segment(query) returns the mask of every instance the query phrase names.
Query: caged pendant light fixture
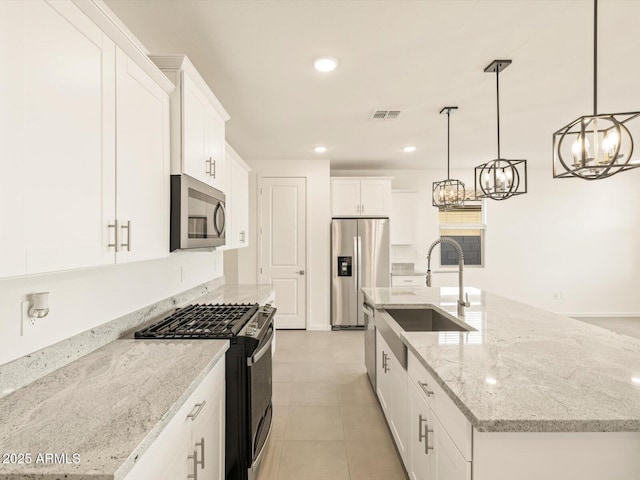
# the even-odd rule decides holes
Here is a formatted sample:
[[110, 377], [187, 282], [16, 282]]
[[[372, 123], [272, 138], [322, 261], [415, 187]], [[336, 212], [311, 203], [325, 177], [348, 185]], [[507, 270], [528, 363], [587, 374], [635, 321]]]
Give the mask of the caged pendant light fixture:
[[439, 113], [446, 112], [447, 116], [447, 179], [433, 183], [432, 188], [432, 205], [445, 210], [454, 207], [458, 207], [463, 205], [465, 196], [465, 188], [464, 183], [458, 180], [450, 178], [450, 114], [451, 110], [457, 110], [458, 106], [452, 106], [448, 107], [443, 107]]
[[502, 158], [500, 148], [500, 115], [499, 92], [499, 74], [513, 62], [510, 60], [495, 60], [483, 70], [488, 73], [496, 73], [497, 111], [497, 158], [475, 167], [474, 176], [475, 198], [489, 198], [495, 200], [504, 200], [527, 192], [527, 173], [526, 160], [514, 160]]
[[619, 172], [639, 167], [640, 160], [631, 160], [634, 145], [632, 136], [628, 127], [631, 121], [640, 116], [640, 112], [632, 112], [608, 114], [597, 114], [597, 0], [594, 0], [593, 92], [593, 115], [582, 116], [560, 129], [553, 134], [553, 178], [567, 178], [576, 177], [588, 180], [596, 180], [609, 177]]

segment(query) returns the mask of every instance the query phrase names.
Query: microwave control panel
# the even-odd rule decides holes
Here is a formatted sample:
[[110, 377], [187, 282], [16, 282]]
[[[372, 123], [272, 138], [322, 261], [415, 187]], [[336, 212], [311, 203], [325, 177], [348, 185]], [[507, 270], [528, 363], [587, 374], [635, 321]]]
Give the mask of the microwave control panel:
[[338, 267], [337, 271], [338, 273], [338, 277], [352, 277], [352, 257], [348, 256], [338, 256]]

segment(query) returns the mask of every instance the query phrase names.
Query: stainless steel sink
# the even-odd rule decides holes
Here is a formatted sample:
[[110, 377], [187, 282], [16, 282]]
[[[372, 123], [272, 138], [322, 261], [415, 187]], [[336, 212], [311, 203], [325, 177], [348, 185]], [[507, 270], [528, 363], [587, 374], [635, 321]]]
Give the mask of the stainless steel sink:
[[398, 324], [404, 331], [411, 332], [434, 331], [474, 331], [472, 327], [466, 326], [461, 322], [450, 318], [433, 309], [427, 308], [409, 309], [389, 308], [385, 310]]

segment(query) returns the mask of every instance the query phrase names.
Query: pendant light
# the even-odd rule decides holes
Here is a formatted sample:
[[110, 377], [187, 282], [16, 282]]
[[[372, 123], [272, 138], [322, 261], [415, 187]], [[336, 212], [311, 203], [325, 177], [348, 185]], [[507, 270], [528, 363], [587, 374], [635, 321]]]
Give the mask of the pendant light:
[[452, 106], [448, 107], [443, 107], [439, 113], [446, 112], [447, 116], [447, 179], [433, 183], [432, 188], [432, 205], [445, 210], [454, 207], [458, 207], [464, 205], [465, 189], [464, 183], [458, 180], [450, 178], [450, 114], [451, 110], [457, 110], [458, 106]]
[[513, 62], [510, 60], [495, 60], [483, 70], [488, 73], [496, 73], [497, 113], [497, 158], [475, 167], [474, 174], [475, 198], [489, 198], [495, 200], [504, 200], [516, 195], [527, 193], [527, 175], [526, 160], [514, 160], [501, 158], [500, 143], [500, 115], [499, 92], [499, 74]]
[[582, 116], [557, 131], [553, 135], [553, 149], [554, 153], [553, 172], [553, 178], [560, 178], [576, 177], [588, 180], [595, 180], [609, 177], [619, 172], [636, 168], [640, 166], [640, 160], [631, 161], [633, 150], [633, 139], [628, 127], [628, 122], [640, 116], [640, 112], [632, 112], [608, 114], [597, 114], [597, 0], [594, 0], [593, 92], [593, 115]]

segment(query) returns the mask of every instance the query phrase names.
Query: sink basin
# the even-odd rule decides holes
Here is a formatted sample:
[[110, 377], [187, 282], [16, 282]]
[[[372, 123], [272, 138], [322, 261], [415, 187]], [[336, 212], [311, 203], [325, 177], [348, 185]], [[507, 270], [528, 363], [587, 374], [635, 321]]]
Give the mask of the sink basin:
[[394, 319], [403, 330], [410, 332], [435, 331], [471, 331], [474, 329], [464, 325], [432, 309], [427, 308], [411, 309], [392, 309], [385, 309], [389, 315]]

